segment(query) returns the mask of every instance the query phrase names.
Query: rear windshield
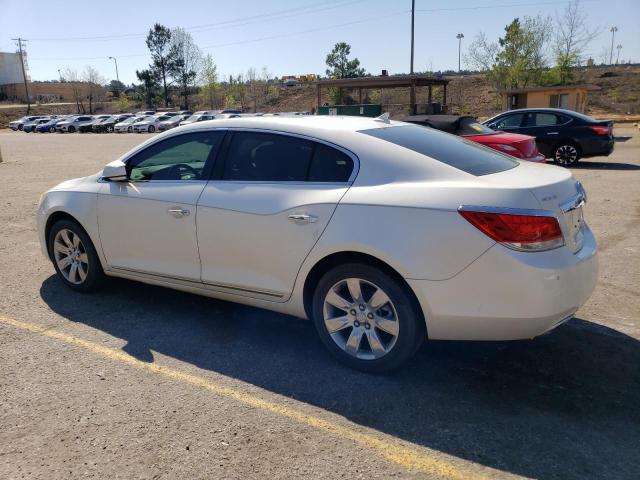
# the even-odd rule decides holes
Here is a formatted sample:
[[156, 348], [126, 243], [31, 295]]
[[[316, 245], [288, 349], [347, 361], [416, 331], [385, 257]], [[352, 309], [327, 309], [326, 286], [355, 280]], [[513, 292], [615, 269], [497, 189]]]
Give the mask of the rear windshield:
[[414, 151], [429, 157], [470, 174], [478, 176], [496, 173], [508, 170], [517, 166], [517, 162], [506, 155], [492, 150], [465, 139], [420, 126], [414, 125], [405, 125], [392, 127], [361, 130], [360, 132], [389, 142]]
[[473, 121], [468, 123], [461, 123], [458, 133], [460, 135], [472, 135], [489, 134], [493, 134], [497, 132], [488, 127], [476, 121]]

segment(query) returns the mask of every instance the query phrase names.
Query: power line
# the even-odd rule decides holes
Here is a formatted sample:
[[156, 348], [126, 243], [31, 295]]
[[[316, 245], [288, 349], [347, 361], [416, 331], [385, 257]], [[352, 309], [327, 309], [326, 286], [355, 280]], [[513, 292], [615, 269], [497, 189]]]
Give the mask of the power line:
[[[299, 7], [251, 16], [238, 18], [214, 23], [197, 25], [185, 27], [184, 29], [192, 33], [198, 33], [212, 29], [233, 28], [251, 24], [268, 20], [272, 21], [304, 15], [318, 13], [324, 11], [347, 6], [358, 3], [362, 3], [366, 0], [334, 0], [326, 2]], [[80, 37], [38, 38], [32, 38], [31, 41], [45, 41], [49, 42], [62, 41], [104, 41], [143, 38], [147, 36], [148, 32], [144, 33], [133, 33], [114, 35], [88, 36]]]
[[[402, 10], [381, 15], [343, 23], [340, 24], [328, 25], [316, 28], [284, 33], [238, 41], [208, 45], [200, 47], [202, 50], [206, 50], [226, 47], [252, 43], [268, 40], [283, 38], [288, 38], [293, 36], [306, 34], [336, 28], [374, 21], [408, 13], [410, 10]], [[100, 56], [98, 57], [81, 57], [59, 58], [46, 58], [46, 60], [55, 60], [59, 61], [72, 60], [86, 60], [105, 59], [107, 56]], [[148, 53], [140, 53], [138, 54], [133, 54], [115, 55], [119, 58], [127, 58], [148, 56]]]
[[[481, 5], [465, 7], [459, 7], [424, 9], [417, 9], [416, 12], [425, 13], [452, 11], [477, 10], [482, 9], [507, 8], [510, 7], [556, 5], [562, 3], [570, 3], [571, 0], [560, 0], [558, 1], [532, 2], [512, 4], [499, 4]], [[582, 0], [585, 1], [597, 1], [595, 0]]]

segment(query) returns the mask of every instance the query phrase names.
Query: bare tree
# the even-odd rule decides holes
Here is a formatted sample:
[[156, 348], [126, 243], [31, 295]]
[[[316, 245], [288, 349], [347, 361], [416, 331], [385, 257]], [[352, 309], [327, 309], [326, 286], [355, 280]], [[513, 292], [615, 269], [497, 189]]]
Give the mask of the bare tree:
[[78, 114], [85, 113], [85, 109], [83, 101], [84, 97], [83, 92], [83, 86], [80, 81], [77, 70], [70, 67], [66, 67], [63, 73], [66, 83], [69, 83], [71, 85], [73, 97], [76, 104], [77, 112]]
[[86, 84], [86, 88], [87, 96], [89, 104], [89, 113], [92, 114], [94, 109], [94, 101], [97, 95], [101, 92], [102, 86], [105, 82], [104, 78], [100, 76], [99, 72], [94, 68], [90, 66], [86, 66], [83, 72], [82, 79]]
[[584, 61], [587, 49], [589, 45], [600, 33], [597, 28], [592, 29], [587, 26], [587, 18], [580, 8], [580, 0], [574, 0], [565, 7], [564, 13], [560, 16], [556, 16], [556, 33], [553, 47], [557, 66], [559, 74], [559, 79], [562, 84], [566, 83], [571, 77], [573, 68], [580, 65]]
[[192, 93], [194, 89], [197, 76], [202, 60], [202, 54], [200, 48], [195, 44], [191, 35], [182, 28], [176, 28], [171, 30], [171, 56], [174, 60], [171, 66], [170, 73], [171, 77], [175, 80], [178, 85], [182, 99], [182, 108], [189, 110], [189, 97]]

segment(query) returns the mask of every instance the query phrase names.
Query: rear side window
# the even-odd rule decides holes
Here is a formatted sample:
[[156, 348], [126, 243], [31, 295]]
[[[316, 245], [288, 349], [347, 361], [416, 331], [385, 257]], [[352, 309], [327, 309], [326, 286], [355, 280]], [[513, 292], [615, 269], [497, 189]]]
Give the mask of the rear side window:
[[508, 115], [497, 120], [492, 122], [496, 128], [501, 129], [499, 128], [519, 127], [521, 126], [523, 117], [525, 115], [521, 114], [516, 114]]
[[465, 139], [419, 126], [408, 125], [364, 130], [360, 132], [389, 142], [414, 151], [429, 157], [470, 174], [478, 176], [501, 172], [515, 167], [519, 164], [506, 155], [494, 151]]
[[313, 182], [347, 182], [351, 176], [354, 167], [352, 158], [337, 149], [316, 142], [308, 176], [308, 181]]
[[262, 181], [305, 181], [310, 163], [314, 144], [310, 141], [285, 135], [256, 132], [234, 132], [228, 152], [223, 175], [223, 180]]
[[541, 126], [556, 125], [562, 123], [560, 118], [556, 115], [551, 113], [535, 113], [535, 126]]

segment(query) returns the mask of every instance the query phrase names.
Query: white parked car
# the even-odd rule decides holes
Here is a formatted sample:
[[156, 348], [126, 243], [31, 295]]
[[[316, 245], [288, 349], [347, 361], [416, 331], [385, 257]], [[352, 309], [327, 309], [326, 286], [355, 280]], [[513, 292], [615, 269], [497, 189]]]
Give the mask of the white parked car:
[[597, 275], [596, 242], [581, 213], [586, 194], [569, 170], [524, 162], [452, 135], [415, 125], [363, 118], [301, 116], [242, 118], [200, 122], [155, 136], [111, 163], [95, 175], [64, 182], [44, 194], [38, 208], [38, 230], [43, 252], [51, 260], [62, 282], [77, 291], [94, 291], [106, 276], [120, 277], [269, 309], [313, 320], [323, 343], [341, 362], [370, 372], [394, 368], [408, 359], [425, 339], [468, 340], [507, 340], [531, 338], [553, 329], [572, 317], [593, 291]]
[[171, 119], [175, 115], [156, 115], [152, 116], [149, 116], [138, 122], [134, 122], [133, 127], [134, 132], [139, 133], [154, 133], [158, 128], [161, 122]]
[[56, 124], [56, 131], [61, 132], [73, 133], [79, 131], [80, 126], [85, 126], [89, 125], [94, 121], [94, 117], [90, 115], [79, 115], [68, 118], [64, 121], [60, 122]]
[[134, 124], [143, 121], [150, 116], [138, 116], [130, 117], [114, 125], [114, 133], [132, 133], [134, 128]]

